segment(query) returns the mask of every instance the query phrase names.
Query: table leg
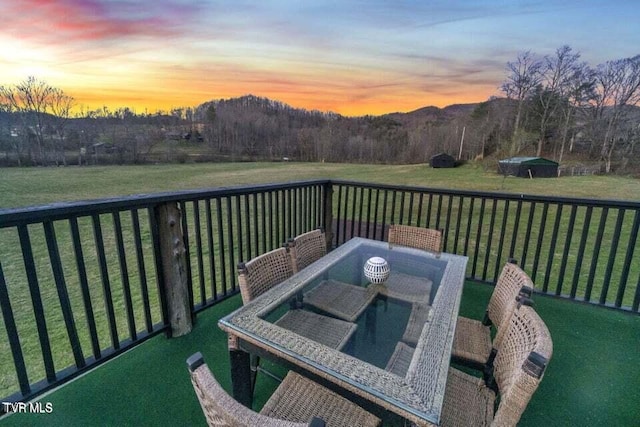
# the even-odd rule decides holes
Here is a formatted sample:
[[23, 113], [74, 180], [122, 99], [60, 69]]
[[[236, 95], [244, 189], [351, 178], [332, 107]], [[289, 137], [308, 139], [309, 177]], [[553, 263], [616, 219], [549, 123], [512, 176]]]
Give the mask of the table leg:
[[231, 370], [231, 374], [233, 397], [239, 402], [248, 408], [252, 408], [253, 394], [251, 373], [250, 360], [250, 355], [236, 346], [232, 346], [230, 341], [229, 350]]

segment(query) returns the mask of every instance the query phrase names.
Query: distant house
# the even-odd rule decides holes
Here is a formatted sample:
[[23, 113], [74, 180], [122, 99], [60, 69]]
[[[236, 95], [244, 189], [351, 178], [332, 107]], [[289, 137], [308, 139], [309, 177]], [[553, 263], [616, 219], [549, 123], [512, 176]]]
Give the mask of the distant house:
[[431, 157], [430, 162], [430, 166], [433, 168], [451, 168], [455, 167], [455, 159], [451, 156], [445, 153], [440, 153]]
[[533, 178], [554, 177], [558, 177], [558, 168], [559, 164], [557, 162], [539, 157], [514, 157], [506, 159], [500, 160], [498, 164], [498, 172], [504, 175], [508, 175], [526, 178]]

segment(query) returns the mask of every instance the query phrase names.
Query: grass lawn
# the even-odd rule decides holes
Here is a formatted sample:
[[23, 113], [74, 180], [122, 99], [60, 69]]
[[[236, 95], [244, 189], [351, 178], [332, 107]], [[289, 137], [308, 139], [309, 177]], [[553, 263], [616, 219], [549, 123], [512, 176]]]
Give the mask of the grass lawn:
[[136, 166], [65, 167], [55, 168], [0, 168], [0, 208], [19, 207], [65, 201], [83, 200], [126, 195], [258, 183], [281, 182], [319, 178], [329, 178], [402, 185], [410, 185], [439, 188], [507, 192], [511, 193], [593, 198], [637, 200], [640, 196], [640, 179], [614, 176], [589, 176], [531, 180], [498, 175], [493, 168], [486, 170], [480, 165], [467, 165], [452, 169], [433, 169], [424, 164], [410, 165], [365, 165], [291, 162], [287, 163], [233, 163], [171, 164]]

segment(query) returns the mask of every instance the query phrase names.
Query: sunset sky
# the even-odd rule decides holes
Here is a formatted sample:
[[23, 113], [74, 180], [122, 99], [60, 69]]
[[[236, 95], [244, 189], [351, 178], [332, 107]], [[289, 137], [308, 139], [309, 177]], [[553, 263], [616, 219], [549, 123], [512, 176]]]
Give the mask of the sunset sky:
[[386, 1], [286, 1], [86, 0], [0, 0], [0, 84], [13, 85], [32, 75], [64, 90], [86, 108], [129, 106], [140, 112], [194, 106], [209, 100], [251, 94], [272, 98], [297, 107], [355, 115], [407, 111], [429, 105], [444, 106], [456, 103], [478, 102], [499, 94], [498, 87], [505, 77], [505, 62], [514, 60], [519, 52], [530, 50], [539, 54], [550, 54], [566, 43], [592, 66], [610, 60], [634, 56], [640, 53], [640, 3], [634, 0], [454, 1], [450, 0]]

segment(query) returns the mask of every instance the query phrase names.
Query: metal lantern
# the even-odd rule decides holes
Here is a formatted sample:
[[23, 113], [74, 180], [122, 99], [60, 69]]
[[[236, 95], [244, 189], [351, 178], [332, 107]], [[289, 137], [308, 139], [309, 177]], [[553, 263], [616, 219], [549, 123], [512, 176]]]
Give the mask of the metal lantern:
[[388, 262], [384, 258], [378, 257], [372, 257], [367, 260], [363, 268], [365, 277], [372, 283], [376, 284], [380, 284], [385, 282], [388, 278], [390, 273], [390, 268]]

